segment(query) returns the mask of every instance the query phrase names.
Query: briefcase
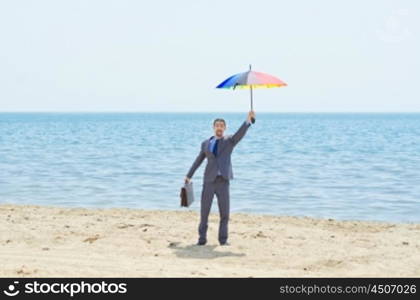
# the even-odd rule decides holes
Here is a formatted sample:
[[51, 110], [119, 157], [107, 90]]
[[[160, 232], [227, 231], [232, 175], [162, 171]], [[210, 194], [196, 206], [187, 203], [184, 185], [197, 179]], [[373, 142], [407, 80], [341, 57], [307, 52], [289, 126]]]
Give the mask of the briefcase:
[[181, 187], [180, 195], [181, 201], [181, 207], [188, 207], [192, 204], [194, 200], [193, 187], [193, 183], [191, 182], [187, 183], [184, 183], [184, 185], [185, 186]]

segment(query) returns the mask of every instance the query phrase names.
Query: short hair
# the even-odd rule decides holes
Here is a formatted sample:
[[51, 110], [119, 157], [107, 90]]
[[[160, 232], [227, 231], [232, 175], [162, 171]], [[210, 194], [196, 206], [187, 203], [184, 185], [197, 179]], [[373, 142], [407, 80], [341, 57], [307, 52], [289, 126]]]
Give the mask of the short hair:
[[216, 118], [213, 122], [213, 126], [215, 126], [216, 122], [223, 122], [225, 127], [226, 127], [226, 123], [224, 119], [220, 118]]

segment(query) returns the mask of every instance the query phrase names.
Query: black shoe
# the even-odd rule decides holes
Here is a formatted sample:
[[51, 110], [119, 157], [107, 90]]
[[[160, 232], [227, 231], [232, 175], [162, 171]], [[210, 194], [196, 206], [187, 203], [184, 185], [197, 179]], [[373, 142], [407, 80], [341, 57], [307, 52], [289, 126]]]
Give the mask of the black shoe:
[[227, 242], [220, 242], [220, 245], [223, 246], [230, 246], [230, 243], [226, 241]]
[[201, 246], [205, 245], [206, 243], [206, 241], [202, 242], [204, 241], [198, 241], [196, 245]]

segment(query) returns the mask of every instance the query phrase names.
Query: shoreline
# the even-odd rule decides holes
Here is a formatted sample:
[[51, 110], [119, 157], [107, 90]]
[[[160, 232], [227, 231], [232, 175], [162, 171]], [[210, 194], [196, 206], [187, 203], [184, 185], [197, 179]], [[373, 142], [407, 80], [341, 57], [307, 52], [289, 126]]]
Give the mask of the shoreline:
[[[10, 202], [0, 203], [0, 209], [5, 206], [18, 207], [36, 207], [45, 208], [78, 209], [91, 211], [112, 210], [121, 210], [151, 212], [169, 212], [180, 213], [189, 212], [196, 213], [198, 219], [199, 217], [200, 207], [186, 208], [146, 208], [142, 208], [123, 206], [110, 206], [106, 207], [90, 206], [71, 206], [63, 204], [61, 205], [55, 205], [33, 204], [23, 203], [19, 204]], [[318, 220], [344, 222], [353, 222], [372, 223], [380, 225], [420, 225], [420, 221], [408, 221], [404, 222], [398, 221], [374, 219], [356, 219], [346, 218], [344, 219], [340, 218], [300, 215], [289, 215], [260, 212], [253, 212], [235, 211], [231, 210], [230, 215], [255, 216], [281, 218], [313, 219]], [[216, 215], [218, 212], [217, 203], [213, 203], [212, 208], [215, 207], [215, 211], [212, 214]]]
[[229, 241], [232, 246], [222, 247], [217, 243], [218, 213], [212, 213], [209, 219], [208, 242], [207, 246], [196, 246], [199, 216], [197, 211], [161, 210], [148, 210], [124, 208], [83, 208], [55, 206], [0, 204], [0, 258], [2, 262], [0, 277], [420, 277], [420, 223], [395, 223], [380, 221], [359, 221], [259, 214], [231, 213], [229, 225]]

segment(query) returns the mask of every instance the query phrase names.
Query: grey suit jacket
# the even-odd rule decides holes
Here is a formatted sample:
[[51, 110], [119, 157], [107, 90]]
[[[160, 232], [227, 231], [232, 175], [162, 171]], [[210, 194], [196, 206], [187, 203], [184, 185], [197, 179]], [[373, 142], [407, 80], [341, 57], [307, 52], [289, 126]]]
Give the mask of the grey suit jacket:
[[200, 152], [186, 175], [188, 178], [192, 178], [193, 175], [196, 170], [201, 164], [205, 157], [207, 159], [207, 164], [204, 171], [204, 176], [203, 181], [206, 182], [212, 181], [216, 178], [217, 174], [217, 167], [219, 167], [221, 174], [224, 178], [229, 180], [233, 178], [233, 173], [231, 161], [231, 154], [233, 149], [244, 136], [251, 125], [244, 121], [238, 130], [232, 135], [227, 135], [220, 139], [218, 145], [217, 158], [209, 149], [210, 137], [202, 142]]

